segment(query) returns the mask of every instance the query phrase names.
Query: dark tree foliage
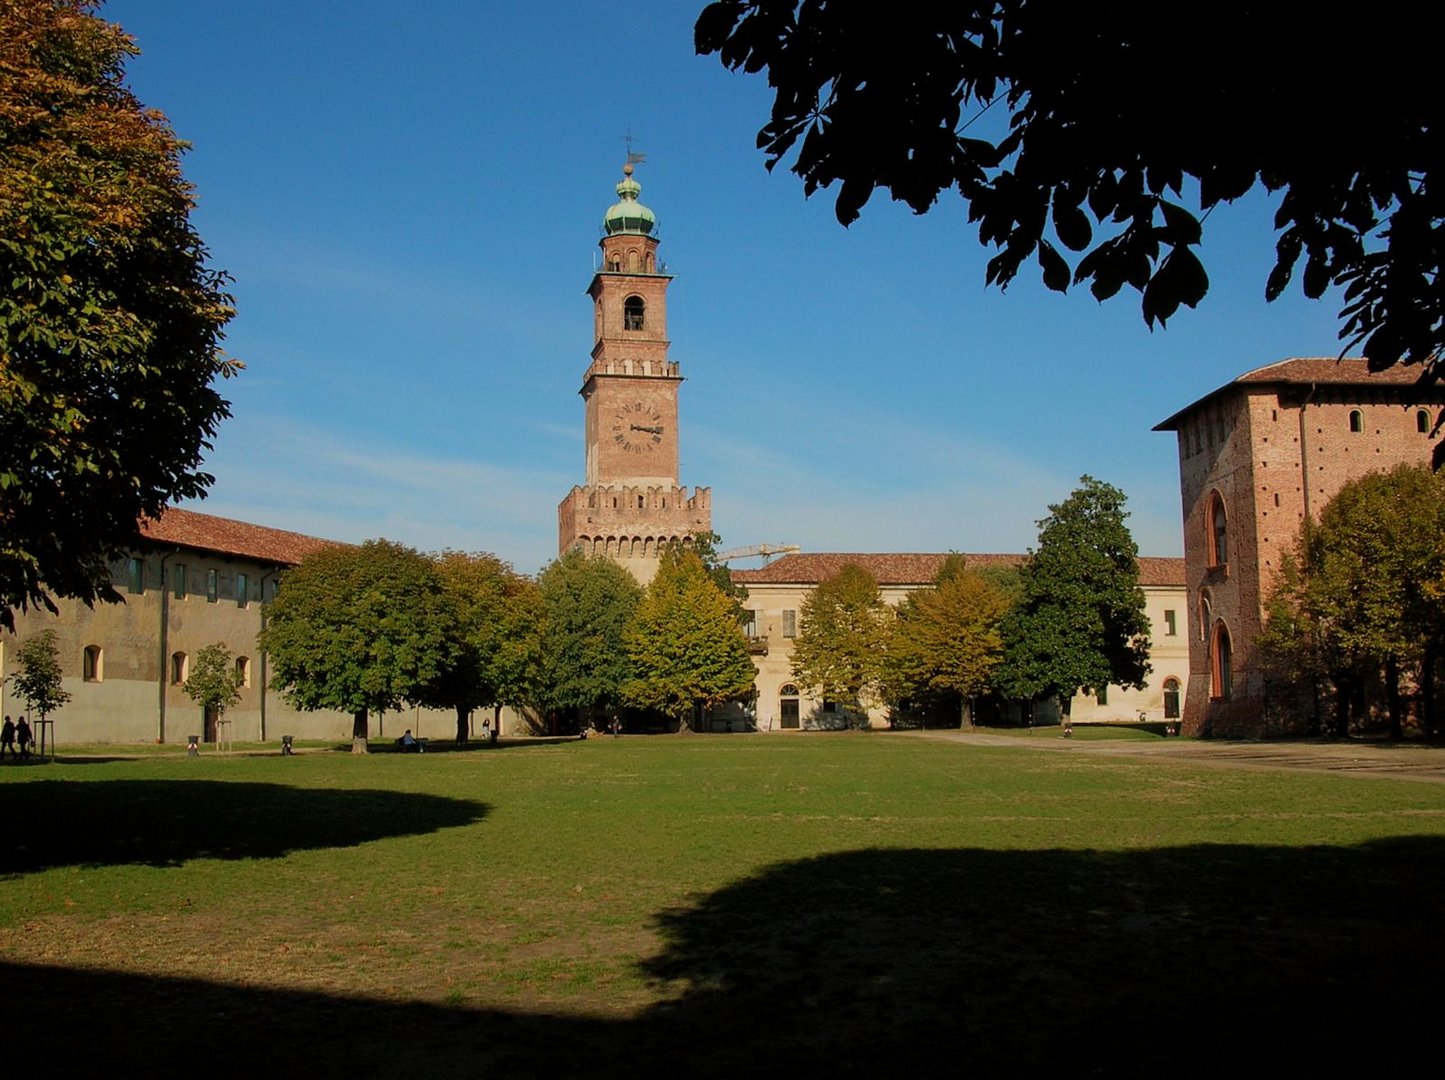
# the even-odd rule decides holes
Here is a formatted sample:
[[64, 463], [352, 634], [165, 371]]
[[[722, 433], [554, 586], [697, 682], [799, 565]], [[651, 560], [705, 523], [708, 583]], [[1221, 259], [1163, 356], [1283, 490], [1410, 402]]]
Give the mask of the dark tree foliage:
[[434, 559], [451, 609], [445, 626], [453, 642], [453, 659], [421, 693], [420, 704], [437, 708], [450, 708], [456, 711], [458, 741], [463, 743], [468, 739], [472, 711], [487, 705], [494, 708], [493, 722], [499, 721], [502, 706], [529, 704], [536, 699], [543, 618], [536, 584], [493, 555], [446, 550]]
[[1149, 672], [1149, 624], [1139, 577], [1137, 547], [1126, 525], [1125, 495], [1113, 486], [1085, 476], [1066, 502], [1050, 507], [1050, 515], [1040, 522], [1039, 545], [1022, 572], [1022, 596], [1002, 622], [1005, 655], [996, 684], [1007, 695], [1029, 701], [1057, 698], [1062, 716], [1067, 717], [1072, 696], [1081, 690], [1097, 692], [1111, 684], [1141, 689]]
[[451, 629], [454, 612], [435, 564], [415, 550], [387, 540], [371, 540], [359, 547], [339, 546], [317, 550], [285, 575], [276, 598], [269, 604], [267, 624], [259, 640], [269, 656], [273, 672], [271, 684], [301, 710], [335, 709], [353, 714], [353, 749], [365, 753], [369, 714], [420, 701], [426, 690], [455, 659], [457, 646]]
[[0, 0], [0, 625], [13, 626], [12, 609], [36, 604], [55, 609], [51, 596], [116, 601], [108, 564], [134, 542], [138, 518], [158, 515], [170, 501], [203, 495], [212, 478], [199, 469], [203, 453], [229, 408], [211, 384], [240, 366], [220, 353], [221, 330], [233, 314], [223, 275], [208, 268], [205, 249], [188, 220], [194, 199], [178, 165], [183, 146], [161, 114], [143, 107], [123, 84], [123, 62], [138, 51], [125, 32], [91, 14], [94, 4], [80, 0]]
[[1313, 5], [1226, 0], [1184, 17], [1162, 17], [1158, 3], [1128, 0], [1105, 4], [998, 0], [886, 7], [850, 0], [720, 0], [704, 8], [695, 27], [698, 53], [716, 53], [728, 68], [766, 73], [775, 98], [770, 119], [757, 136], [771, 168], [797, 150], [791, 165], [809, 194], [837, 183], [836, 216], [849, 225], [878, 187], [923, 214], [946, 189], [957, 188], [984, 244], [999, 249], [988, 265], [987, 281], [1006, 287], [1027, 259], [1037, 258], [1045, 285], [1059, 292], [1085, 282], [1100, 301], [1128, 286], [1142, 293], [1143, 317], [1151, 326], [1200, 301], [1210, 283], [1195, 249], [1208, 213], [1258, 186], [1282, 194], [1276, 217], [1277, 261], [1264, 287], [1268, 299], [1279, 297], [1302, 264], [1301, 287], [1313, 299], [1333, 284], [1344, 288], [1341, 336], [1378, 370], [1400, 362], [1426, 364], [1431, 379], [1442, 341], [1441, 229], [1445, 195], [1432, 174], [1443, 159], [1438, 44], [1421, 6], [1390, 0], [1348, 16]]
[[541, 704], [554, 709], [578, 708], [604, 711], [617, 709], [623, 701], [623, 687], [635, 672], [624, 643], [624, 634], [641, 600], [642, 590], [625, 568], [602, 556], [588, 556], [573, 548], [543, 569], [538, 580], [545, 620], [542, 642]]
[[1372, 473], [1347, 484], [1326, 504], [1318, 523], [1303, 527], [1294, 555], [1284, 559], [1268, 603], [1268, 624], [1257, 643], [1264, 667], [1272, 679], [1334, 691], [1334, 734], [1347, 735], [1362, 703], [1383, 696], [1392, 736], [1403, 736], [1406, 710], [1404, 683], [1418, 691], [1421, 721], [1429, 734], [1439, 733], [1435, 690], [1445, 638], [1445, 478], [1423, 467], [1401, 466], [1389, 472]]

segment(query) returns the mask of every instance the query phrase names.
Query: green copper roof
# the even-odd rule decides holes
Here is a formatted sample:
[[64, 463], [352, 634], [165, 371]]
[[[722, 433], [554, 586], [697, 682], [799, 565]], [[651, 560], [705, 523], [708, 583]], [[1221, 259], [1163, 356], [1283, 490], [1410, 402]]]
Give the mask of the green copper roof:
[[633, 166], [630, 162], [623, 167], [624, 178], [615, 188], [620, 201], [609, 208], [604, 216], [603, 225], [604, 231], [609, 235], [621, 233], [651, 234], [656, 226], [656, 217], [650, 209], [638, 202], [641, 185], [632, 178]]

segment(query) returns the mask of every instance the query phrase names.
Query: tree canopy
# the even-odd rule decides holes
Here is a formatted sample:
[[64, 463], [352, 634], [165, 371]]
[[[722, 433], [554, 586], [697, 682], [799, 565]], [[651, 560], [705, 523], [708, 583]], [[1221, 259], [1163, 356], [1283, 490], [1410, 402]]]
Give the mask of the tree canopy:
[[515, 572], [511, 566], [491, 554], [445, 551], [435, 559], [451, 612], [447, 624], [453, 643], [453, 659], [421, 693], [422, 705], [456, 709], [459, 741], [465, 741], [470, 712], [484, 706], [518, 705], [531, 702], [538, 688], [542, 610], [535, 583]]
[[545, 567], [537, 579], [546, 620], [543, 634], [542, 703], [551, 708], [614, 709], [621, 704], [624, 685], [634, 672], [624, 644], [624, 632], [641, 599], [642, 590], [630, 574], [617, 563], [602, 556], [589, 556], [573, 548]]
[[199, 649], [190, 667], [189, 675], [184, 685], [184, 691], [194, 702], [206, 710], [212, 710], [218, 715], [224, 714], [225, 710], [241, 700], [242, 674], [235, 668], [233, 654], [224, 643], [216, 642]]
[[1022, 572], [1022, 597], [1004, 620], [1005, 659], [999, 673], [999, 688], [1009, 696], [1032, 701], [1056, 698], [1065, 717], [1072, 698], [1079, 691], [1098, 692], [1111, 684], [1141, 689], [1149, 672], [1149, 623], [1139, 579], [1137, 547], [1126, 525], [1125, 496], [1119, 489], [1085, 475], [1076, 490], [1061, 504], [1050, 506], [1050, 515], [1039, 523], [1039, 545]]
[[160, 113], [144, 107], [124, 85], [124, 62], [139, 51], [123, 30], [94, 16], [89, 0], [3, 0], [0, 4], [0, 529], [0, 624], [13, 627], [13, 609], [36, 604], [55, 610], [51, 596], [116, 601], [108, 564], [135, 541], [138, 518], [156, 516], [173, 500], [203, 495], [212, 478], [200, 469], [203, 453], [229, 409], [212, 384], [241, 366], [220, 353], [222, 330], [234, 313], [223, 275], [208, 267], [205, 249], [189, 221], [194, 197], [179, 168], [183, 145]]
[[680, 731], [687, 727], [688, 716], [695, 704], [709, 707], [720, 702], [747, 697], [752, 691], [756, 674], [733, 598], [718, 588], [699, 554], [678, 545], [667, 548], [623, 636], [634, 674], [623, 686], [623, 695], [628, 704], [660, 711], [678, 719]]
[[1003, 0], [880, 8], [847, 0], [718, 0], [705, 6], [696, 23], [696, 50], [751, 73], [766, 71], [775, 102], [757, 140], [770, 169], [788, 156], [808, 195], [838, 183], [837, 219], [850, 224], [878, 187], [922, 214], [948, 189], [957, 189], [983, 244], [996, 248], [986, 280], [1006, 287], [1027, 259], [1037, 259], [1045, 286], [1058, 291], [1085, 283], [1100, 301], [1128, 286], [1141, 292], [1143, 316], [1150, 326], [1203, 299], [1210, 281], [1196, 252], [1209, 214], [1257, 187], [1278, 194], [1276, 262], [1264, 285], [1267, 299], [1279, 297], [1299, 267], [1304, 295], [1317, 299], [1332, 285], [1345, 289], [1340, 336], [1379, 369], [1401, 362], [1426, 364], [1433, 379], [1444, 336], [1445, 282], [1440, 271], [1445, 197], [1433, 172], [1445, 158], [1435, 40], [1418, 5], [1389, 1], [1352, 20], [1298, 4], [1228, 2], [1187, 23], [1160, 17], [1157, 4], [1134, 0], [1099, 5]]
[[416, 702], [454, 658], [456, 645], [448, 629], [452, 612], [434, 563], [411, 548], [385, 540], [371, 540], [360, 546], [335, 546], [316, 551], [287, 573], [270, 607], [260, 643], [268, 653], [274, 674], [271, 685], [302, 710], [337, 709], [354, 714], [354, 749], [365, 752], [368, 713], [399, 708], [403, 702]]
[[1319, 523], [1304, 526], [1293, 557], [1284, 564], [1268, 603], [1268, 623], [1258, 642], [1266, 668], [1287, 681], [1322, 680], [1335, 690], [1335, 733], [1347, 735], [1351, 718], [1375, 687], [1383, 689], [1391, 731], [1397, 737], [1403, 733], [1402, 675], [1420, 690], [1424, 726], [1433, 734], [1439, 727], [1435, 702], [1439, 660], [1445, 641], [1445, 478], [1419, 466], [1401, 466], [1391, 471], [1370, 474], [1345, 485], [1322, 510]]
[[962, 716], [970, 698], [990, 690], [993, 674], [1004, 654], [1000, 623], [1010, 606], [1008, 594], [968, 568], [962, 555], [953, 555], [946, 559], [931, 587], [910, 593], [899, 607], [889, 640], [883, 682], [888, 697], [895, 701], [920, 697], [946, 697], [954, 699], [956, 716]]
[[823, 580], [805, 597], [800, 612], [802, 624], [793, 646], [792, 674], [804, 686], [815, 689], [826, 699], [835, 701], [850, 713], [862, 713], [877, 695], [894, 613], [882, 599], [876, 579], [865, 568], [849, 563], [834, 576]]

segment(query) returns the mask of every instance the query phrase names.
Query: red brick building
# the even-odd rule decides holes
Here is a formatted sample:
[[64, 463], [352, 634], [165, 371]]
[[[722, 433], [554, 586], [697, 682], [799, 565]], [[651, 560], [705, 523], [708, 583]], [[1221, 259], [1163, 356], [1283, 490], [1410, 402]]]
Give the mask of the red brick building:
[[1419, 387], [1416, 370], [1397, 367], [1372, 375], [1362, 359], [1295, 358], [1254, 369], [1179, 411], [1154, 429], [1177, 434], [1181, 484], [1191, 668], [1183, 707], [1186, 733], [1250, 738], [1299, 730], [1306, 718], [1269, 700], [1253, 648], [1282, 556], [1292, 550], [1305, 518], [1314, 519], [1344, 484], [1369, 472], [1431, 461], [1439, 436], [1445, 386]]

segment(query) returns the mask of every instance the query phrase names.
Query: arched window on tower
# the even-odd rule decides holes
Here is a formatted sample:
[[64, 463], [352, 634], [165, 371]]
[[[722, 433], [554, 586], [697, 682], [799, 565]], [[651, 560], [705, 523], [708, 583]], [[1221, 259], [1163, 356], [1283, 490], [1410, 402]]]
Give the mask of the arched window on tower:
[[1416, 416], [1416, 425], [1418, 433], [1428, 433], [1431, 427], [1429, 413], [1422, 409], [1417, 411]]
[[1362, 412], [1359, 410], [1352, 410], [1349, 415], [1349, 431], [1352, 433], [1361, 433], [1363, 430], [1363, 423]]
[[1207, 520], [1208, 546], [1208, 566], [1219, 567], [1226, 565], [1228, 561], [1227, 519], [1223, 499], [1216, 490], [1211, 496]]
[[1232, 686], [1232, 661], [1230, 636], [1226, 625], [1221, 621], [1216, 624], [1212, 637], [1210, 654], [1211, 662], [1211, 699], [1223, 701], [1230, 701]]
[[608, 260], [608, 269], [614, 272], [620, 272], [621, 268], [621, 260], [620, 255], [613, 253]]
[[640, 296], [634, 295], [626, 298], [623, 305], [624, 321], [624, 330], [639, 331], [644, 329], [645, 319], [645, 303]]

